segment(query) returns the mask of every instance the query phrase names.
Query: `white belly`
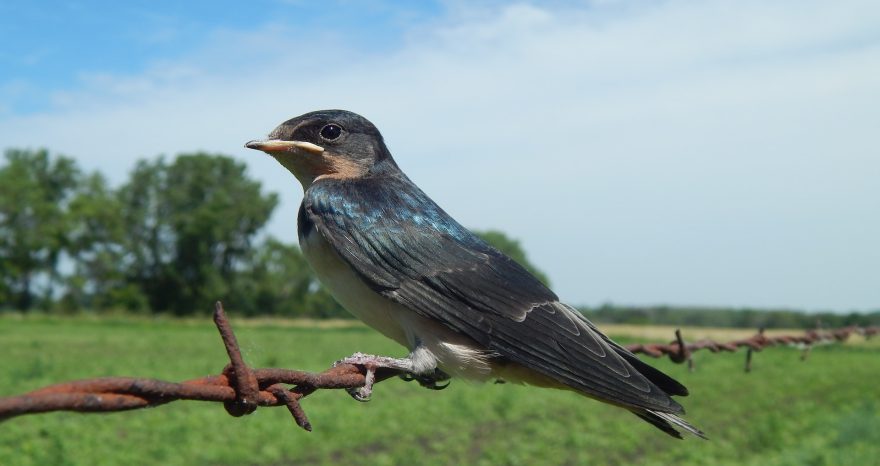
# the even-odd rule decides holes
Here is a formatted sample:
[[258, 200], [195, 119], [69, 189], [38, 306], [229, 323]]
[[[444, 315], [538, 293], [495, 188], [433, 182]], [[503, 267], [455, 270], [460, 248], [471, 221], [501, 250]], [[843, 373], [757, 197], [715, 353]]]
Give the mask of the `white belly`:
[[339, 256], [314, 228], [301, 242], [302, 252], [316, 273], [320, 281], [343, 307], [355, 316], [384, 335], [411, 349], [406, 333], [399, 324], [402, 314], [411, 312], [371, 290]]
[[370, 289], [331, 247], [316, 229], [312, 229], [306, 237], [300, 239], [301, 250], [320, 280], [338, 302], [347, 310], [368, 325], [412, 351], [419, 346], [420, 350], [412, 355], [418, 357], [415, 362], [428, 370], [438, 366], [447, 373], [474, 379], [484, 379], [490, 376], [489, 354], [470, 339], [453, 331], [444, 325], [426, 318], [407, 308], [386, 298]]

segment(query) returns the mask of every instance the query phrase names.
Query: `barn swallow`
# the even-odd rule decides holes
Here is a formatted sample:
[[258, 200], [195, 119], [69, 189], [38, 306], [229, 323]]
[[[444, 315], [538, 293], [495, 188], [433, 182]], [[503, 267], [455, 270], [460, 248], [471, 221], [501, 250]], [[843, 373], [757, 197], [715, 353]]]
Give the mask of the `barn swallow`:
[[460, 225], [408, 178], [397, 165], [375, 125], [359, 115], [341, 109], [311, 112], [281, 123], [265, 140], [249, 141], [245, 147], [267, 152], [298, 179], [305, 192], [298, 214], [298, 236], [302, 252], [320, 280], [340, 304], [359, 319], [410, 350], [406, 359], [357, 354], [342, 361], [367, 368], [368, 383], [353, 395], [360, 400], [368, 399], [377, 367], [403, 372], [431, 387], [451, 376], [479, 380], [493, 380], [567, 389], [626, 409], [670, 435], [682, 439], [680, 429], [704, 438], [703, 433], [678, 416], [685, 411], [671, 396], [689, 394], [685, 387], [608, 338], [574, 308], [559, 301], [558, 296], [522, 266]]

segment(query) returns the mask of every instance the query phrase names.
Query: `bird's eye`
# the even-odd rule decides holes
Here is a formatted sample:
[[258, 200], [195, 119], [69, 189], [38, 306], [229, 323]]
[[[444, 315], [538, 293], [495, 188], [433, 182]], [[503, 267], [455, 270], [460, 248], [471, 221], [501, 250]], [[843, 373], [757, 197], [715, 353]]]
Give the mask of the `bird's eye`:
[[339, 125], [333, 124], [329, 124], [320, 129], [320, 136], [324, 139], [330, 141], [336, 140], [342, 133], [343, 129]]

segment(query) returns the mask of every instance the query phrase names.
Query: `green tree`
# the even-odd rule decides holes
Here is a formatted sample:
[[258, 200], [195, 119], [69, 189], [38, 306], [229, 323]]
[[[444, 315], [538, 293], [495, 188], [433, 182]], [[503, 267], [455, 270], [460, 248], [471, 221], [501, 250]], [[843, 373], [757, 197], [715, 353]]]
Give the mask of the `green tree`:
[[519, 241], [511, 238], [501, 231], [495, 230], [488, 230], [486, 231], [474, 231], [474, 233], [485, 241], [510, 257], [534, 275], [542, 282], [549, 287], [550, 283], [549, 279], [546, 274], [529, 261], [526, 254]]
[[273, 238], [269, 237], [251, 251], [247, 266], [238, 281], [238, 293], [230, 297], [230, 305], [234, 308], [243, 310], [249, 315], [264, 314], [296, 316], [303, 312], [303, 306], [314, 279], [304, 258], [297, 247], [283, 243]]
[[73, 310], [84, 308], [99, 310], [114, 308], [142, 311], [148, 307], [148, 300], [133, 280], [128, 269], [132, 263], [127, 258], [127, 227], [124, 221], [123, 206], [115, 191], [109, 188], [105, 179], [100, 173], [94, 173], [85, 179], [69, 204], [70, 225], [67, 235], [67, 251], [74, 263], [74, 272], [67, 277], [66, 290], [60, 304], [63, 308]]
[[351, 317], [342, 307], [332, 299], [317, 279], [298, 247], [270, 237], [253, 249], [248, 268], [242, 271], [237, 294], [231, 297], [231, 303], [238, 309], [248, 310], [248, 314], [267, 314], [300, 317], [322, 318], [329, 317]]
[[26, 311], [38, 304], [38, 297], [44, 307], [51, 301], [55, 283], [59, 280], [58, 263], [66, 244], [66, 234], [69, 218], [66, 214], [66, 208], [81, 176], [74, 160], [61, 156], [51, 157], [46, 150], [20, 150], [12, 149], [5, 152], [6, 163], [0, 170], [0, 299], [0, 307], [11, 307]]
[[248, 178], [245, 165], [225, 156], [198, 153], [180, 156], [170, 165], [163, 158], [139, 162], [129, 181], [119, 192], [126, 234], [126, 251], [131, 262], [127, 264], [129, 280], [139, 285], [154, 310], [169, 310], [179, 314], [187, 314], [210, 308], [210, 303], [217, 299], [229, 300], [236, 292], [235, 283], [239, 272], [246, 267], [252, 240], [268, 220], [278, 201], [276, 193], [263, 193], [259, 182]]

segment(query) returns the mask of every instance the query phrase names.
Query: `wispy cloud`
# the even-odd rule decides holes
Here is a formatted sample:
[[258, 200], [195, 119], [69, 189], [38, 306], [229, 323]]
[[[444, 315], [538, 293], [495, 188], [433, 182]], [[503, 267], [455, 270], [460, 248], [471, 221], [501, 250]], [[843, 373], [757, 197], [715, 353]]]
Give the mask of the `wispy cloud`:
[[453, 2], [442, 17], [414, 22], [393, 50], [372, 51], [339, 30], [272, 22], [250, 30], [215, 29], [187, 56], [155, 64], [133, 77], [97, 72], [83, 77], [79, 88], [55, 95], [51, 112], [5, 117], [0, 126], [0, 139], [8, 146], [45, 146], [79, 157], [88, 168], [102, 169], [120, 182], [138, 157], [200, 149], [234, 154], [249, 162], [253, 174], [283, 195], [284, 203], [273, 226], [275, 234], [292, 240], [300, 188], [273, 161], [240, 147], [244, 141], [263, 135], [285, 118], [319, 108], [345, 108], [364, 114], [379, 126], [403, 169], [466, 226], [501, 228], [522, 239], [534, 260], [548, 271], [560, 295], [571, 302], [684, 303], [850, 309], [880, 308], [879, 263], [880, 158], [875, 151], [880, 99], [880, 8], [874, 2], [596, 2], [578, 6], [562, 2], [549, 8], [530, 4], [469, 6]]

